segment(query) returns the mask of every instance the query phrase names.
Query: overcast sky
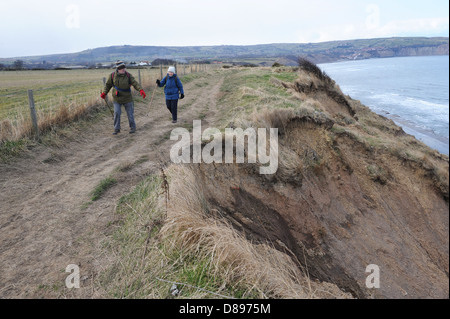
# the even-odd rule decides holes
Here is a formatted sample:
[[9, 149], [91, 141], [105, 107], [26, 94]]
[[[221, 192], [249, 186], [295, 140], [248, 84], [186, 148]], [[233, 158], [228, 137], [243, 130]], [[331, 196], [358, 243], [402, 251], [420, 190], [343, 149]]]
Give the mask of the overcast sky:
[[11, 57], [76, 52], [91, 48], [125, 44], [136, 45], [179, 46], [198, 45], [294, 43], [320, 42], [324, 41], [397, 36], [449, 36], [449, 0], [371, 0], [307, 0], [201, 0], [197, 1], [167, 0], [129, 0], [125, 1], [109, 0], [54, 1], [50, 0], [31, 1], [15, 0], [0, 0], [1, 17], [0, 22], [0, 57]]

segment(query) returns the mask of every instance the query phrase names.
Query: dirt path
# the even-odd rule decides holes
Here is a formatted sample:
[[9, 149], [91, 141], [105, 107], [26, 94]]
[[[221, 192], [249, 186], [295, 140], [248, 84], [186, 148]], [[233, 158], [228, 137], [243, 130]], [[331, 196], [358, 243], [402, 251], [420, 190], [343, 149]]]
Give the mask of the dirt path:
[[[0, 298], [62, 298], [66, 297], [93, 298], [108, 297], [94, 287], [93, 280], [108, 263], [107, 257], [102, 255], [102, 246], [108, 230], [109, 223], [114, 220], [115, 207], [118, 199], [149, 174], [158, 173], [160, 162], [170, 162], [169, 151], [173, 142], [168, 139], [172, 128], [192, 126], [192, 120], [202, 118], [211, 124], [223, 77], [211, 73], [185, 84], [186, 98], [179, 103], [179, 124], [171, 124], [161, 88], [155, 95], [150, 115], [148, 107], [151, 91], [144, 103], [135, 103], [135, 116], [138, 130], [136, 134], [129, 134], [126, 113], [122, 113], [122, 133], [112, 137], [113, 125], [109, 116], [84, 128], [78, 128], [75, 136], [64, 138], [64, 145], [59, 147], [38, 146], [24, 156], [8, 164], [0, 164]], [[117, 184], [106, 192], [98, 201], [90, 202], [90, 194], [99, 182], [112, 174], [117, 180]], [[68, 290], [65, 286], [65, 279], [69, 274], [64, 271], [69, 264], [80, 265], [81, 288]]]

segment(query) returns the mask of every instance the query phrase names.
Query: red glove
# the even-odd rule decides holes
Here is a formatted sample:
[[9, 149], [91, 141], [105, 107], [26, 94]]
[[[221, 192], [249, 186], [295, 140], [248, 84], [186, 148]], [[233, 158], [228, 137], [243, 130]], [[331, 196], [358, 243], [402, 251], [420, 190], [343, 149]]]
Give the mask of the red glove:
[[104, 99], [106, 98], [106, 93], [102, 92], [101, 94], [101, 98]]
[[140, 94], [143, 98], [144, 100], [146, 98], [146, 94], [145, 94], [144, 90], [140, 90]]

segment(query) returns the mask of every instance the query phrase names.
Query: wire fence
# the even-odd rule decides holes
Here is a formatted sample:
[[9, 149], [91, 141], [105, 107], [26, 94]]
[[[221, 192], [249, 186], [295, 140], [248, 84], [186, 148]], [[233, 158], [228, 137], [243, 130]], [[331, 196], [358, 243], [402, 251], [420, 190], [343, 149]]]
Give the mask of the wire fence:
[[[39, 132], [43, 132], [54, 126], [76, 120], [93, 109], [101, 109], [107, 106], [100, 100], [100, 93], [104, 86], [104, 79], [111, 75], [114, 70], [109, 69], [79, 69], [75, 70], [6, 71], [0, 72], [0, 142], [16, 140], [31, 136], [39, 136]], [[140, 68], [128, 68], [128, 72], [132, 74], [145, 90], [154, 87], [156, 79], [160, 79], [166, 75], [169, 65], [162, 65]], [[192, 73], [203, 72], [211, 69], [213, 65], [203, 64], [176, 64], [177, 75], [181, 78]]]

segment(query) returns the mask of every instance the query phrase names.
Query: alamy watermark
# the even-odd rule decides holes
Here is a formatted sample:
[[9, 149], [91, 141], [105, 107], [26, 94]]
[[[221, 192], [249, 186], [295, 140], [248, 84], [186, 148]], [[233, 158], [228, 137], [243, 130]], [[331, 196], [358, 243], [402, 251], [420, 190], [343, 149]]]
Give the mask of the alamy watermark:
[[66, 17], [65, 24], [68, 29], [79, 29], [80, 27], [80, 9], [78, 5], [74, 4], [69, 4], [71, 5], [66, 6]]
[[368, 30], [374, 30], [379, 28], [380, 26], [380, 9], [378, 5], [374, 4], [368, 4], [366, 7], [366, 13], [368, 13], [368, 15], [365, 22], [366, 22], [366, 26]]
[[65, 281], [66, 287], [70, 289], [75, 288], [80, 288], [80, 270], [78, 265], [74, 264], [71, 264], [66, 267], [66, 272], [70, 273], [71, 274], [67, 276]]
[[[260, 174], [275, 174], [278, 168], [278, 128], [248, 128], [244, 130], [241, 128], [226, 128], [223, 135], [218, 128], [208, 128], [202, 133], [201, 120], [194, 120], [192, 134], [192, 148], [190, 133], [186, 128], [177, 128], [171, 131], [170, 139], [178, 142], [173, 145], [170, 151], [170, 159], [174, 164], [183, 163], [197, 163], [245, 163], [246, 157], [248, 163], [258, 163], [262, 165], [259, 168]], [[203, 145], [202, 141], [210, 141]], [[223, 147], [223, 141], [225, 141], [225, 147]]]
[[374, 264], [369, 264], [366, 268], [365, 272], [370, 274], [366, 277], [366, 279], [365, 283], [367, 288], [371, 289], [376, 288], [380, 288], [380, 269], [378, 265]]

